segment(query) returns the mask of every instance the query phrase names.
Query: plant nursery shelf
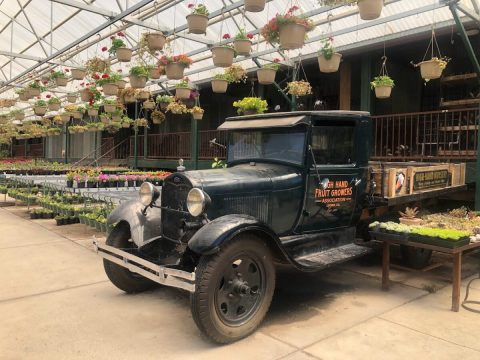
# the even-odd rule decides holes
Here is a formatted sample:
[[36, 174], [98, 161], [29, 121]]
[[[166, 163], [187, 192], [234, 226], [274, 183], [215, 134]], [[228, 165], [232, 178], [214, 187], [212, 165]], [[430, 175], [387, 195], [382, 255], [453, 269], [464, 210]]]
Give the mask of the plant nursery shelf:
[[480, 98], [475, 98], [473, 99], [465, 99], [459, 100], [443, 101], [443, 99], [440, 103], [440, 107], [442, 108], [446, 108], [461, 107], [473, 105], [480, 104]]
[[456, 84], [474, 80], [478, 77], [476, 73], [468, 73], [466, 74], [462, 74], [456, 75], [446, 76], [441, 79], [441, 81], [444, 85], [451, 86], [455, 86]]
[[480, 127], [477, 125], [463, 125], [459, 126], [444, 126], [439, 128], [440, 131], [461, 131], [476, 130]]
[[441, 156], [475, 156], [476, 154], [476, 150], [440, 150], [442, 149], [438, 150], [438, 155]]

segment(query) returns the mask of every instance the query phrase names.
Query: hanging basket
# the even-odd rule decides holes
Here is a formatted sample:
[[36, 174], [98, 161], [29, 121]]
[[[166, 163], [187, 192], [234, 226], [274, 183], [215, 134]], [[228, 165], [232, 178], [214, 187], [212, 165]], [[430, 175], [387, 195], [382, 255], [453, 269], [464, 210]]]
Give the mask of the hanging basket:
[[27, 93], [26, 91], [17, 95], [19, 95], [19, 100], [22, 101], [28, 101], [29, 98]]
[[77, 100], [77, 95], [75, 94], [71, 94], [73, 95], [67, 95], [67, 101], [70, 103], [75, 103]]
[[179, 80], [183, 78], [184, 76], [184, 71], [185, 67], [182, 64], [178, 63], [169, 63], [171, 64], [167, 64], [165, 69], [167, 78], [171, 80]]
[[74, 111], [71, 113], [73, 118], [76, 119], [82, 119], [83, 116], [82, 112], [78, 111]]
[[383, 4], [384, 0], [359, 0], [357, 3], [360, 15], [361, 20], [370, 20], [377, 19], [381, 14], [383, 8]]
[[145, 34], [147, 45], [150, 51], [155, 51], [162, 50], [164, 46], [166, 41], [166, 37], [160, 32], [155, 32], [151, 33]]
[[190, 98], [191, 90], [190, 88], [176, 88], [176, 97], [180, 99], [188, 99]]
[[245, 0], [244, 3], [245, 11], [252, 12], [262, 12], [265, 7], [266, 0]]
[[143, 104], [143, 108], [146, 109], [151, 110], [155, 108], [155, 102], [151, 101], [145, 101]]
[[258, 82], [263, 85], [269, 85], [275, 82], [276, 70], [265, 68], [260, 68], [262, 69], [257, 69], [257, 74]]
[[381, 99], [385, 99], [390, 97], [391, 96], [392, 88], [391, 86], [379, 86], [375, 87], [375, 92], [376, 98]]
[[47, 111], [47, 107], [45, 106], [34, 106], [34, 111], [35, 115], [40, 116], [44, 116]]
[[216, 47], [212, 47], [211, 52], [212, 50], [212, 59], [215, 66], [220, 67], [228, 67], [232, 65], [234, 56], [236, 51], [232, 48], [223, 46], [218, 46]]
[[146, 86], [147, 78], [145, 77], [140, 77], [132, 75], [131, 74], [129, 78], [130, 80], [130, 84], [132, 88], [143, 88]]
[[38, 96], [40, 96], [41, 92], [42, 91], [38, 88], [31, 88], [27, 91], [29, 91], [30, 98]]
[[64, 77], [59, 77], [55, 79], [56, 86], [58, 87], [62, 87], [67, 86], [68, 82], [68, 78]]
[[152, 79], [159, 79], [161, 75], [161, 72], [159, 68], [157, 67], [149, 69], [149, 77]]
[[234, 43], [234, 48], [237, 54], [243, 56], [249, 56], [251, 51], [252, 43], [250, 40], [235, 40]]
[[116, 52], [117, 60], [120, 62], [130, 62], [131, 60], [133, 50], [132, 52], [132, 50], [125, 47], [119, 47]]
[[128, 122], [123, 122], [122, 124], [122, 128], [129, 128], [131, 124]]
[[298, 49], [303, 47], [305, 41], [306, 31], [306, 27], [302, 25], [294, 23], [289, 23], [291, 24], [286, 24], [281, 26], [279, 30], [280, 47], [287, 50]]
[[127, 103], [132, 103], [136, 102], [136, 99], [134, 95], [124, 95], [124, 102]]
[[25, 116], [25, 114], [20, 112], [19, 113], [15, 113], [14, 118], [15, 116], [15, 120], [24, 120]]
[[194, 112], [196, 113], [192, 113], [193, 119], [196, 120], [202, 120], [203, 116], [204, 113], [202, 112]]
[[127, 83], [127, 81], [123, 80], [118, 80], [114, 83], [117, 85], [118, 89], [124, 89]]
[[107, 113], [112, 113], [116, 111], [117, 107], [117, 105], [115, 104], [104, 104], [104, 111]]
[[443, 72], [443, 70], [438, 62], [433, 60], [428, 60], [430, 61], [424, 61], [419, 64], [422, 78], [426, 80], [436, 79], [440, 78]]
[[69, 113], [64, 113], [60, 115], [60, 117], [63, 123], [64, 122], [68, 122], [70, 120], [71, 114]]
[[121, 121], [121, 115], [112, 115], [111, 119], [113, 122], [117, 122]]
[[226, 80], [215, 80], [215, 79], [211, 81], [212, 89], [213, 92], [216, 93], [226, 93], [228, 86], [228, 81]]
[[80, 97], [82, 101], [86, 102], [90, 101], [90, 92], [88, 90], [84, 89], [79, 92], [80, 93]]
[[141, 90], [137, 92], [135, 96], [137, 100], [143, 101], [148, 99], [150, 96], [150, 92], [146, 90]]
[[330, 73], [337, 72], [339, 68], [342, 56], [342, 55], [338, 53], [334, 53], [331, 58], [327, 60], [321, 53], [318, 57], [318, 62], [320, 71], [324, 73]]
[[87, 111], [88, 115], [94, 117], [98, 115], [98, 110], [96, 109], [88, 109]]
[[117, 87], [116, 83], [107, 83], [102, 86], [102, 87], [104, 94], [110, 96], [117, 95], [118, 91], [118, 85]]
[[71, 69], [72, 79], [77, 80], [83, 80], [86, 75], [86, 71], [82, 69]]
[[208, 18], [206, 15], [196, 14], [191, 14], [186, 16], [189, 32], [195, 34], [206, 34], [206, 29], [208, 25]]
[[48, 109], [51, 111], [57, 111], [59, 110], [61, 105], [59, 104], [61, 103], [53, 103], [48, 105]]

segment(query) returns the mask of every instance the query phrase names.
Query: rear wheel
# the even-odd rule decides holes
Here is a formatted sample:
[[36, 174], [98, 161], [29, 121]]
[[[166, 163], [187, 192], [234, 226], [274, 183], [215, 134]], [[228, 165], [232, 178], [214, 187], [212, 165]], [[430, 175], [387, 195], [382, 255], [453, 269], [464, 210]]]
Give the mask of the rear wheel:
[[[152, 288], [156, 286], [156, 283], [138, 274], [132, 272], [127, 269], [112, 262], [106, 259], [103, 260], [105, 272], [112, 283], [118, 288], [128, 293], [138, 293]], [[136, 246], [131, 239], [129, 228], [127, 224], [120, 224], [115, 227], [109, 235], [107, 239], [106, 244], [116, 248], [128, 251], [136, 248]]]
[[236, 341], [251, 334], [260, 324], [267, 312], [271, 302], [275, 286], [275, 271], [270, 250], [267, 244], [259, 238], [251, 234], [243, 234], [238, 236], [220, 250], [217, 254], [209, 256], [202, 256], [196, 269], [196, 290], [191, 296], [191, 309], [193, 317], [198, 327], [208, 338], [217, 343], [228, 343]]
[[401, 248], [402, 261], [408, 266], [415, 269], [421, 269], [429, 265], [431, 260], [432, 252], [431, 250], [425, 249], [416, 248], [408, 246], [402, 245]]

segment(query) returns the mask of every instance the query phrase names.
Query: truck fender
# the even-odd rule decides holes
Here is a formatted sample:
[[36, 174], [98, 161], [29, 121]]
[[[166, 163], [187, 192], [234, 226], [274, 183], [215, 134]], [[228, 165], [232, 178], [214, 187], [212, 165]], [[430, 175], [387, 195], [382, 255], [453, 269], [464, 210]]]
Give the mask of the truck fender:
[[275, 246], [274, 252], [280, 251], [285, 257], [285, 254], [282, 250], [278, 236], [263, 222], [249, 215], [237, 214], [230, 214], [215, 219], [202, 227], [195, 234], [188, 242], [188, 247], [195, 253], [203, 255], [210, 255], [219, 251], [223, 244], [224, 244], [241, 232], [252, 231], [263, 234], [270, 244]]
[[121, 222], [125, 222], [129, 224], [132, 239], [135, 244], [140, 247], [154, 239], [161, 237], [161, 211], [157, 208], [149, 208], [144, 216], [142, 212], [145, 207], [139, 200], [131, 200], [121, 204], [111, 212], [107, 219], [107, 223], [111, 225], [116, 224]]

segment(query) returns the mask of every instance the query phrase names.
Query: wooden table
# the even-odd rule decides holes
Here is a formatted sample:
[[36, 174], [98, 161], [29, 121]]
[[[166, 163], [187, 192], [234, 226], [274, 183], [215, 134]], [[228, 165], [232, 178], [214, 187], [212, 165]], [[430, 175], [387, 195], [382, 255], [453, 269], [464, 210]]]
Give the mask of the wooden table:
[[460, 302], [461, 274], [462, 260], [463, 253], [480, 247], [480, 242], [473, 243], [455, 248], [449, 248], [410, 241], [400, 237], [396, 238], [389, 234], [371, 233], [373, 239], [383, 243], [382, 272], [382, 290], [389, 290], [390, 281], [389, 277], [390, 265], [390, 247], [392, 244], [409, 246], [415, 248], [426, 249], [450, 255], [452, 256], [453, 260], [452, 289], [452, 304], [451, 311], [459, 312]]

